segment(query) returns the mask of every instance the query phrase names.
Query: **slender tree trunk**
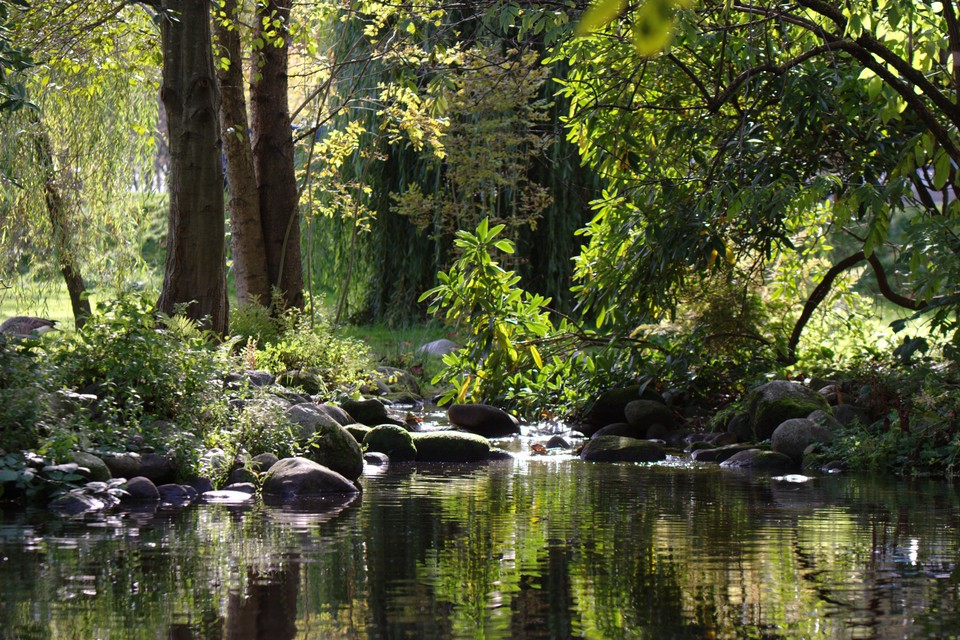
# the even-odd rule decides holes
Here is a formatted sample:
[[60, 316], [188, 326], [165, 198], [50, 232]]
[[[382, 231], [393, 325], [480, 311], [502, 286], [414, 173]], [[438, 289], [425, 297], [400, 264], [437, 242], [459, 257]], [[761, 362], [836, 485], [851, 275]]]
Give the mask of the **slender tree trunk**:
[[220, 114], [226, 170], [231, 233], [232, 265], [238, 302], [251, 301], [265, 306], [271, 303], [271, 282], [267, 267], [258, 191], [249, 134], [240, 35], [238, 25], [242, 3], [237, 0], [224, 0], [222, 8], [229, 22], [219, 19], [214, 20], [214, 30], [220, 49], [220, 55], [230, 61], [227, 69], [218, 64], [216, 70], [221, 95]]
[[[303, 307], [303, 281], [300, 244], [299, 207], [294, 165], [294, 148], [289, 109], [287, 101], [289, 32], [285, 29], [290, 16], [291, 0], [267, 0], [258, 4], [256, 20], [256, 37], [265, 43], [262, 49], [256, 52], [251, 87], [251, 107], [253, 151], [267, 264], [271, 284], [281, 290], [286, 307]], [[281, 20], [283, 24], [280, 35], [271, 37], [266, 32], [274, 26], [263, 27], [265, 21]], [[282, 37], [281, 46], [275, 46], [276, 37]]]
[[43, 173], [44, 192], [46, 209], [52, 232], [55, 257], [66, 285], [71, 302], [76, 328], [81, 328], [92, 312], [82, 277], [70, 244], [69, 220], [64, 199], [59, 187], [51, 142], [39, 115], [36, 111], [27, 109], [34, 129], [36, 154]]
[[185, 315], [202, 321], [217, 333], [224, 334], [228, 327], [228, 311], [225, 280], [223, 176], [219, 122], [219, 96], [213, 67], [209, 0], [162, 0], [163, 9], [177, 18], [162, 17], [163, 74], [161, 96], [167, 116], [171, 164], [169, 178], [169, 203], [167, 251], [163, 290], [158, 305], [161, 311], [172, 314], [179, 305], [186, 305]]

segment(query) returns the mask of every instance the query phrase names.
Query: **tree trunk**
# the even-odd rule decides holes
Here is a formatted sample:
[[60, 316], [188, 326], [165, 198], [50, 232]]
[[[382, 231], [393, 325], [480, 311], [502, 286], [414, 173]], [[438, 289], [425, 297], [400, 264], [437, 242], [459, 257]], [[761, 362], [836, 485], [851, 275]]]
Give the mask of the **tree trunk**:
[[214, 19], [214, 31], [220, 47], [220, 55], [230, 61], [227, 69], [218, 64], [216, 69], [221, 97], [220, 115], [226, 171], [231, 233], [232, 265], [238, 302], [251, 301], [265, 306], [271, 303], [271, 282], [267, 267], [258, 191], [249, 134], [240, 37], [238, 26], [240, 8], [238, 0], [225, 0], [222, 9], [226, 14], [227, 23], [222, 19]]
[[174, 313], [183, 304], [186, 316], [199, 320], [220, 335], [228, 329], [228, 311], [225, 280], [223, 175], [218, 114], [219, 96], [213, 67], [209, 0], [162, 0], [163, 9], [177, 18], [162, 17], [163, 74], [161, 96], [167, 116], [171, 164], [169, 176], [169, 204], [167, 250], [164, 283], [158, 306], [165, 313]]
[[[289, 33], [286, 29], [292, 0], [268, 0], [258, 4], [256, 20], [256, 38], [265, 43], [257, 53], [251, 85], [251, 106], [253, 151], [268, 272], [271, 284], [281, 290], [286, 307], [303, 307], [303, 281], [300, 246], [299, 207], [294, 164], [294, 146], [287, 98]], [[264, 27], [264, 22], [279, 19], [283, 24], [280, 35], [272, 37], [266, 33], [272, 26]], [[282, 38], [281, 46], [275, 46], [276, 37]]]
[[55, 258], [63, 276], [71, 302], [76, 329], [82, 328], [91, 313], [91, 308], [79, 267], [77, 266], [69, 240], [68, 217], [64, 200], [57, 182], [57, 173], [54, 161], [52, 146], [39, 114], [35, 110], [27, 109], [32, 123], [35, 129], [35, 149], [43, 176], [46, 211], [51, 227]]

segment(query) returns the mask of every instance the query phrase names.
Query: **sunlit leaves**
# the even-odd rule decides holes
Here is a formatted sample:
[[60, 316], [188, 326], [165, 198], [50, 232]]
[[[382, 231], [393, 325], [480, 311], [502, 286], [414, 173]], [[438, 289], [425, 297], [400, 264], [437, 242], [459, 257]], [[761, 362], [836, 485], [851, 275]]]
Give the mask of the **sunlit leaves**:
[[583, 36], [599, 31], [620, 17], [624, 17], [632, 25], [633, 43], [637, 53], [643, 56], [652, 56], [666, 48], [673, 37], [675, 14], [678, 9], [690, 8], [693, 0], [645, 0], [636, 8], [628, 12], [626, 0], [596, 0], [584, 14], [577, 28], [577, 34]]

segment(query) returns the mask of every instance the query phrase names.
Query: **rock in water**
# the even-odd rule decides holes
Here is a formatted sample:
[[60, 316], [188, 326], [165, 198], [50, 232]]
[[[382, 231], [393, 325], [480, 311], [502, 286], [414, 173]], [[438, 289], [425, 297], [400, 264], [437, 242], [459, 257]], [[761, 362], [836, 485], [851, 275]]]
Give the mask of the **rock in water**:
[[273, 466], [264, 479], [262, 490], [264, 494], [286, 500], [315, 497], [331, 494], [349, 494], [358, 492], [356, 486], [345, 477], [329, 468], [302, 457], [282, 459]]
[[488, 438], [506, 437], [519, 434], [520, 429], [518, 420], [507, 412], [493, 406], [482, 404], [459, 404], [451, 406], [448, 410], [448, 417], [451, 423], [464, 430]]

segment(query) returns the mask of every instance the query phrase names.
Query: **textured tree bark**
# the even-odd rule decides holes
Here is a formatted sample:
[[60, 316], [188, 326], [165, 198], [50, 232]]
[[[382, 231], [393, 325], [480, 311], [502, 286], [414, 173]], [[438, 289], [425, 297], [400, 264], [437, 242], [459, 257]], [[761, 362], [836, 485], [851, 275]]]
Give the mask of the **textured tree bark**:
[[91, 313], [91, 308], [79, 267], [76, 262], [70, 243], [69, 218], [65, 203], [57, 181], [57, 172], [50, 140], [39, 114], [35, 111], [28, 109], [35, 132], [35, 150], [43, 175], [45, 202], [48, 220], [51, 226], [55, 257], [66, 285], [70, 299], [76, 328], [80, 330]]
[[162, 0], [161, 32], [163, 51], [163, 73], [161, 96], [167, 116], [171, 164], [169, 176], [169, 202], [167, 250], [163, 289], [158, 304], [161, 311], [170, 314], [185, 306], [184, 313], [220, 334], [226, 333], [228, 326], [228, 310], [225, 281], [224, 202], [219, 118], [219, 95], [213, 66], [209, 0]]
[[263, 305], [271, 304], [271, 281], [268, 273], [256, 177], [250, 140], [244, 84], [243, 66], [239, 31], [236, 27], [240, 8], [237, 0], [225, 0], [222, 9], [233, 24], [233, 29], [221, 19], [214, 20], [214, 31], [221, 50], [220, 55], [230, 60], [228, 68], [217, 65], [216, 70], [221, 95], [220, 116], [226, 171], [231, 236], [232, 266], [238, 302], [250, 301]]
[[[251, 85], [251, 109], [253, 152], [267, 265], [271, 285], [280, 289], [286, 307], [303, 307], [303, 281], [300, 244], [299, 205], [294, 165], [294, 145], [287, 99], [289, 34], [286, 28], [292, 0], [268, 0], [257, 5], [256, 37], [264, 42], [264, 46], [256, 52]], [[275, 28], [269, 23], [274, 20], [281, 20], [281, 46], [275, 46], [276, 37], [266, 34]]]

